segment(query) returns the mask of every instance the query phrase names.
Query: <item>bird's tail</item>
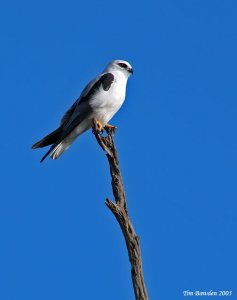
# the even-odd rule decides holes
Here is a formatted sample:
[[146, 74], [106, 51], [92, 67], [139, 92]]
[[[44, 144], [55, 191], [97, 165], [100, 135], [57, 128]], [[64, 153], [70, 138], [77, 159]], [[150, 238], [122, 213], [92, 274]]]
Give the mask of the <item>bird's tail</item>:
[[41, 160], [42, 163], [46, 157], [50, 154], [50, 156], [54, 159], [58, 158], [69, 146], [65, 146], [65, 143], [63, 141], [59, 143], [58, 142], [62, 134], [63, 130], [62, 126], [61, 126], [39, 141], [35, 143], [32, 147], [32, 149], [40, 148], [52, 145], [49, 150], [43, 157]]
[[70, 142], [70, 144], [66, 142], [63, 141], [59, 143], [53, 150], [50, 154], [50, 157], [55, 160], [56, 159], [60, 156], [68, 149], [71, 144]]
[[57, 143], [51, 146], [50, 148], [42, 158], [40, 161], [42, 163], [49, 154], [51, 158], [55, 160], [56, 159], [64, 153], [69, 147], [73, 141], [73, 140], [69, 142], [63, 140], [63, 141], [57, 144]]
[[75, 127], [75, 126], [66, 130], [61, 126], [53, 132], [48, 135], [38, 142], [33, 145], [32, 147], [33, 149], [43, 147], [50, 145], [52, 146], [50, 148], [42, 158], [40, 162], [43, 162], [49, 154], [51, 158], [55, 160], [56, 159], [64, 153], [78, 136], [82, 133], [89, 128], [89, 126], [85, 125], [81, 128], [77, 129], [77, 133], [71, 136], [70, 134], [71, 132]]
[[39, 141], [35, 143], [32, 147], [32, 149], [40, 148], [54, 144], [57, 142], [61, 135], [63, 130], [62, 126], [61, 126], [54, 131], [49, 134]]

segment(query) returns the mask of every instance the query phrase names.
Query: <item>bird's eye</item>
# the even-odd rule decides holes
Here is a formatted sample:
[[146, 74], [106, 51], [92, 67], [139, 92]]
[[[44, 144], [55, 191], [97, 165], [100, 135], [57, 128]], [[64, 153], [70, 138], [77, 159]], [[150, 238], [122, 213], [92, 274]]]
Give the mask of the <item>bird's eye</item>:
[[127, 67], [128, 66], [124, 63], [118, 63], [118, 65], [122, 68], [126, 69]]

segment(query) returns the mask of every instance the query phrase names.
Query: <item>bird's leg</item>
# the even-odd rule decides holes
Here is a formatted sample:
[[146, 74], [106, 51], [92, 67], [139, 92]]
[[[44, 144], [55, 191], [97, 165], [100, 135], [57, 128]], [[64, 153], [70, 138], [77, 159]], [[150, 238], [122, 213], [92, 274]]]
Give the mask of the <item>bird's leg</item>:
[[97, 128], [99, 132], [103, 131], [103, 127], [101, 123], [97, 120], [96, 121]]

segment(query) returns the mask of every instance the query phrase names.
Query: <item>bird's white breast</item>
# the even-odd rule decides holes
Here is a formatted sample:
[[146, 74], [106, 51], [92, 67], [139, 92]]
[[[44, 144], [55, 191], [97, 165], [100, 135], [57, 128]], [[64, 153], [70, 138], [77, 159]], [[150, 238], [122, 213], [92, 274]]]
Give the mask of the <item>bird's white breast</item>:
[[113, 73], [114, 77], [114, 81], [108, 91], [105, 91], [101, 85], [99, 92], [97, 93], [93, 99], [90, 104], [92, 106], [93, 112], [93, 116], [101, 122], [103, 126], [107, 123], [119, 109], [122, 105], [125, 99], [127, 79], [119, 72], [115, 72]]

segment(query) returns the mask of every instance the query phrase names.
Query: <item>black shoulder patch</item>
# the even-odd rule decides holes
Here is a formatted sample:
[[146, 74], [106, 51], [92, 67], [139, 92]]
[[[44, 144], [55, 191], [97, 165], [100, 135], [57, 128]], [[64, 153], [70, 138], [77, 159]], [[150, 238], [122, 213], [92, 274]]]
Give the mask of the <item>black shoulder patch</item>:
[[99, 81], [101, 81], [102, 85], [104, 90], [107, 91], [109, 90], [114, 80], [114, 75], [111, 73], [107, 73], [105, 74], [101, 77]]
[[82, 97], [79, 103], [85, 102], [89, 100], [91, 96], [95, 95], [93, 94], [100, 88], [101, 84], [104, 90], [104, 91], [108, 91], [110, 88], [114, 80], [114, 75], [111, 73], [104, 73], [100, 78], [91, 88], [89, 92], [88, 92], [86, 96]]

